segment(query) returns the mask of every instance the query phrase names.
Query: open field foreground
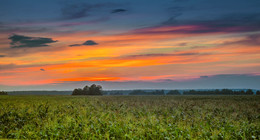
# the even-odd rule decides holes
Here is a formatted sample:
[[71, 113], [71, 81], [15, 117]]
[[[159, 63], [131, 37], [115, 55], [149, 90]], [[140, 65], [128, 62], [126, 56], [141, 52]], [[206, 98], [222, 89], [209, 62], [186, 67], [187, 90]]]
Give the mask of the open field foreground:
[[41, 138], [44, 139], [260, 139], [260, 96], [0, 96], [0, 138], [37, 139]]

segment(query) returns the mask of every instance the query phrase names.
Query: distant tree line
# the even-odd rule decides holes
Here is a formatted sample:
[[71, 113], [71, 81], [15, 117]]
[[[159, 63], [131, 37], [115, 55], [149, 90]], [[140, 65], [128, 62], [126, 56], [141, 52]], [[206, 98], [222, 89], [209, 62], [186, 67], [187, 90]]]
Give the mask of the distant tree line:
[[128, 94], [131, 95], [164, 95], [164, 90], [157, 90], [149, 92], [142, 90], [134, 90]]
[[0, 91], [0, 95], [8, 95], [8, 93], [4, 91]]
[[[215, 90], [191, 90], [183, 91], [183, 93], [181, 94], [182, 93], [178, 90], [171, 90], [167, 93], [164, 92], [164, 90], [157, 90], [149, 92], [148, 91], [140, 90], [134, 90], [127, 95], [255, 95], [252, 89], [247, 89], [245, 92], [244, 90], [234, 91], [230, 89], [223, 89], [221, 90], [217, 89]], [[260, 95], [260, 90], [256, 91], [256, 95]], [[120, 95], [120, 93], [118, 92], [114, 94], [116, 95]]]
[[102, 86], [98, 85], [92, 84], [90, 87], [86, 85], [83, 89], [79, 88], [73, 90], [72, 95], [102, 95]]
[[109, 94], [111, 95], [122, 95], [124, 94], [118, 91], [117, 92], [113, 92]]
[[166, 94], [169, 95], [181, 95], [181, 93], [177, 90], [171, 90]]
[[8, 95], [71, 95], [72, 91], [50, 91], [45, 90], [41, 91], [8, 91]]
[[193, 90], [185, 91], [184, 90], [183, 95], [254, 95], [254, 93], [251, 89], [245, 90], [247, 91], [242, 90], [238, 91], [234, 91], [229, 89], [224, 89], [220, 90], [216, 89], [217, 90], [209, 90], [205, 91]]

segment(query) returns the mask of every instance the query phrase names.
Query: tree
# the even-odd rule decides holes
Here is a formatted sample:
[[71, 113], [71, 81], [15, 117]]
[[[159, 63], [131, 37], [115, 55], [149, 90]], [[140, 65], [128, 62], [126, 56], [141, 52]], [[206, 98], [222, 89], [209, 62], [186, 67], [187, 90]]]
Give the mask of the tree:
[[0, 95], [8, 95], [8, 93], [3, 91], [0, 91]]
[[260, 91], [258, 90], [256, 93], [256, 95], [260, 95]]

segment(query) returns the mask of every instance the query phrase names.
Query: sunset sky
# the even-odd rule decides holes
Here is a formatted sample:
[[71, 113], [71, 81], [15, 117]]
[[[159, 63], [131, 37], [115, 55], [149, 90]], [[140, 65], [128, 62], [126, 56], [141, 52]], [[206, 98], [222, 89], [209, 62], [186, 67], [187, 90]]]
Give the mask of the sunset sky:
[[249, 88], [260, 89], [260, 0], [254, 0], [91, 0], [0, 0], [0, 90], [70, 90], [92, 83], [101, 84], [104, 89], [146, 89], [151, 88], [155, 89], [216, 88]]

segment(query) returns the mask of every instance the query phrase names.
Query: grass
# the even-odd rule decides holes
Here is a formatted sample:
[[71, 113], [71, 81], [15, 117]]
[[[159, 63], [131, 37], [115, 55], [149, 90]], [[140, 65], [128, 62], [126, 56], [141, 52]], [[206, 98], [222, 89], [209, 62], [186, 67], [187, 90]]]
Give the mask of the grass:
[[31, 139], [260, 139], [260, 96], [0, 96], [0, 138]]

